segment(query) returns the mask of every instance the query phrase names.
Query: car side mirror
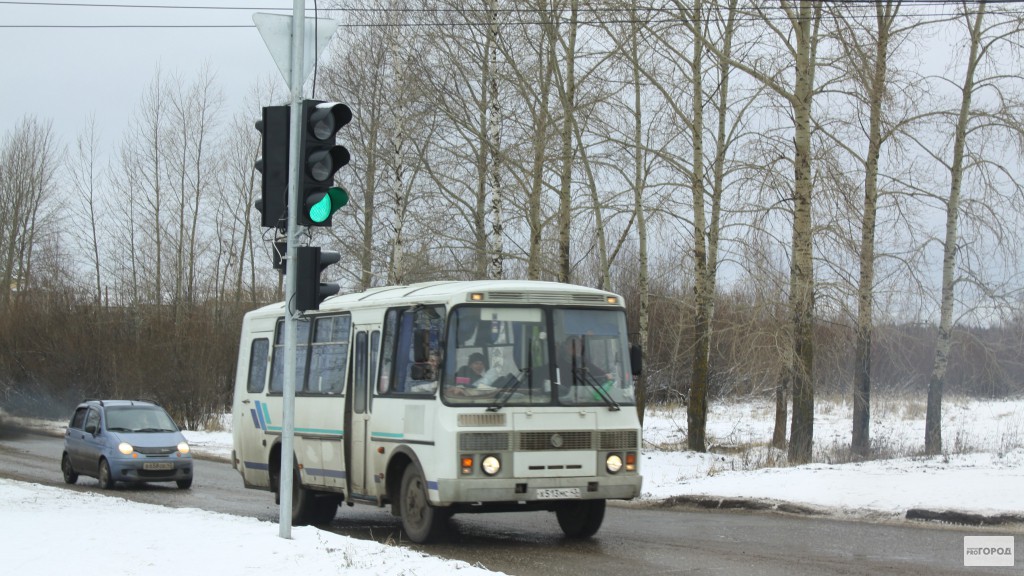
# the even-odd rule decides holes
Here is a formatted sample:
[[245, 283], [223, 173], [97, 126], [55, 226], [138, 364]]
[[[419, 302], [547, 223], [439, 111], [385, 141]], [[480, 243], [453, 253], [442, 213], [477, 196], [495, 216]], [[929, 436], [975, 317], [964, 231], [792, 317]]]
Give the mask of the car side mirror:
[[86, 432], [94, 436], [96, 435], [97, 431], [97, 429], [95, 425], [89, 425], [85, 426], [85, 432]]

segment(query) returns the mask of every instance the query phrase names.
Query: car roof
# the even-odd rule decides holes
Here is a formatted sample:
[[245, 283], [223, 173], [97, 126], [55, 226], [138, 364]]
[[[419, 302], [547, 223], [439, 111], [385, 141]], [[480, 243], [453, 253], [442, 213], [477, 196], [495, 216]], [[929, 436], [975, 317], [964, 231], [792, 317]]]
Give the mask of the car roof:
[[106, 400], [98, 399], [87, 399], [80, 404], [79, 407], [91, 405], [107, 407], [122, 406], [159, 407], [160, 405], [154, 401], [144, 400], [133, 400], [111, 399]]

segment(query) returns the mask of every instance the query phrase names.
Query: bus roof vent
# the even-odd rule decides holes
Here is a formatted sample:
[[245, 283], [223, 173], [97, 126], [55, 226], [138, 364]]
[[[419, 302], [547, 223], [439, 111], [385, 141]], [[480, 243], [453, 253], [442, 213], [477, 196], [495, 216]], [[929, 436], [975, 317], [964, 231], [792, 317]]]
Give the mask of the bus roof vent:
[[492, 291], [486, 293], [485, 301], [496, 303], [524, 303], [547, 304], [607, 304], [605, 295], [599, 294], [564, 292], [531, 292], [527, 293], [506, 291]]

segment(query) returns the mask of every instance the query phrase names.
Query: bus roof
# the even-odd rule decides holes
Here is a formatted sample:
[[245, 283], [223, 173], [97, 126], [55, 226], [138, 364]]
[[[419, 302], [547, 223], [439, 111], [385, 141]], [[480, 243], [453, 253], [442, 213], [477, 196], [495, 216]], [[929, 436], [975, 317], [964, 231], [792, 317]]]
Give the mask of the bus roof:
[[[477, 280], [473, 281], [440, 281], [371, 288], [365, 291], [341, 294], [327, 298], [320, 305], [320, 311], [341, 310], [356, 308], [395, 305], [420, 301], [429, 302], [469, 301], [469, 294], [478, 293], [485, 295], [483, 302], [507, 304], [517, 303], [526, 304], [573, 304], [613, 306], [619, 307], [623, 305], [621, 297], [614, 293], [589, 287], [556, 282], [524, 280]], [[257, 310], [266, 313], [281, 313], [284, 302], [277, 302]], [[609, 302], [608, 297], [615, 297], [615, 302]]]

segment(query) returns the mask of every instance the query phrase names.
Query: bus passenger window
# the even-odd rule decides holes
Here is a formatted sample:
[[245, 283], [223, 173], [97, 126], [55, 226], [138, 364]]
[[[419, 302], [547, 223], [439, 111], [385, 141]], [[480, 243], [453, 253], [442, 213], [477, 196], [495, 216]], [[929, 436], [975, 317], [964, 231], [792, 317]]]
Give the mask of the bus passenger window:
[[[298, 321], [296, 325], [296, 347], [295, 388], [297, 392], [304, 389], [307, 364], [307, 350], [309, 342], [310, 322], [306, 321]], [[270, 393], [282, 393], [284, 386], [284, 339], [284, 321], [280, 320], [277, 325], [273, 355], [271, 362]]]
[[258, 393], [263, 392], [266, 380], [267, 372], [267, 364], [269, 348], [269, 341], [265, 338], [253, 340], [251, 347], [250, 353], [247, 389], [248, 393]]
[[310, 346], [309, 375], [306, 391], [311, 393], [332, 394], [339, 394], [343, 392], [344, 377], [347, 360], [350, 326], [350, 316], [336, 316], [320, 317], [316, 319], [312, 342]]

